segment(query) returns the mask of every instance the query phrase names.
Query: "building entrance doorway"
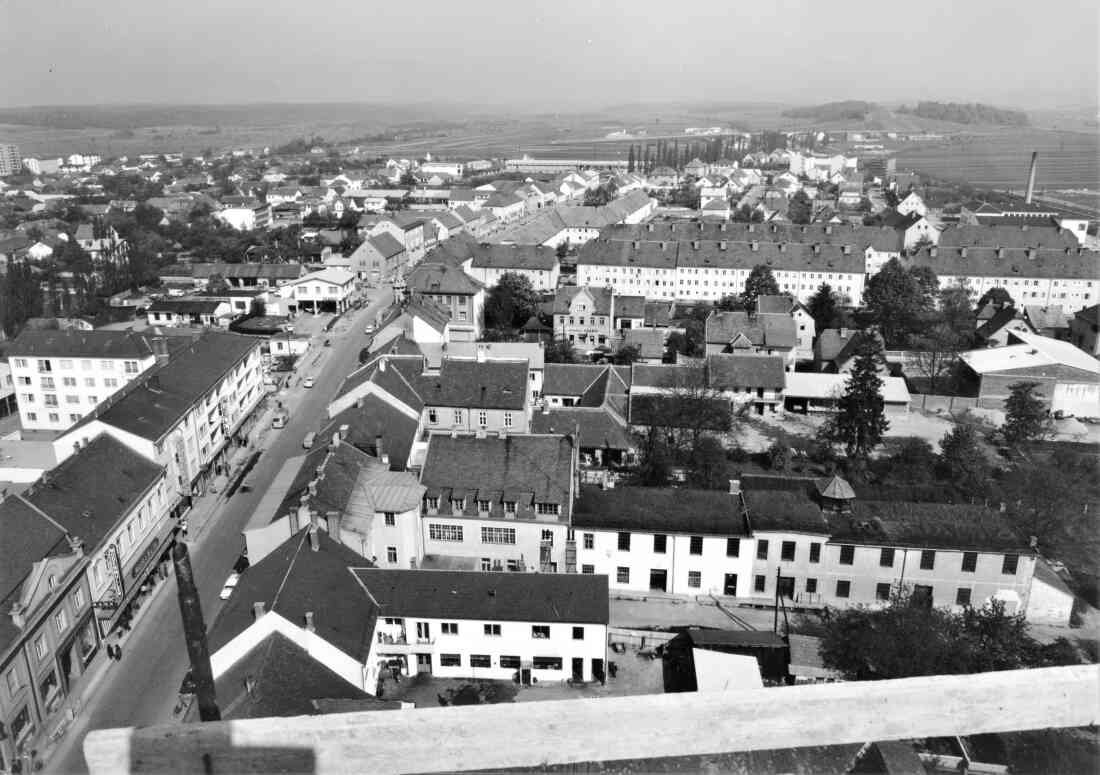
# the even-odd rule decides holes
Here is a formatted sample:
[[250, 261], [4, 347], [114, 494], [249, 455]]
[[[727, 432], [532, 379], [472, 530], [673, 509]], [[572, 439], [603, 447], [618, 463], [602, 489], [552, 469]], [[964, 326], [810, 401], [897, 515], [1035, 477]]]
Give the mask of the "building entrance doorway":
[[650, 576], [649, 589], [653, 591], [667, 592], [667, 571], [663, 569], [651, 569]]
[[736, 597], [737, 591], [737, 574], [725, 574], [724, 581], [723, 594], [727, 596]]

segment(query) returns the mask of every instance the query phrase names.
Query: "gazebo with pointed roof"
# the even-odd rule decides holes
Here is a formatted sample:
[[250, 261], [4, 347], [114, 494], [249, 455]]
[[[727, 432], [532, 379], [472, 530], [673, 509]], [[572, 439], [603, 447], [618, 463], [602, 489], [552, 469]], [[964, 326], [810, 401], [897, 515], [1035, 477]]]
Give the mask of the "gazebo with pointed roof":
[[818, 492], [821, 497], [823, 508], [841, 511], [850, 509], [851, 503], [856, 497], [854, 490], [848, 482], [838, 475], [834, 474], [831, 478], [819, 480], [817, 486]]

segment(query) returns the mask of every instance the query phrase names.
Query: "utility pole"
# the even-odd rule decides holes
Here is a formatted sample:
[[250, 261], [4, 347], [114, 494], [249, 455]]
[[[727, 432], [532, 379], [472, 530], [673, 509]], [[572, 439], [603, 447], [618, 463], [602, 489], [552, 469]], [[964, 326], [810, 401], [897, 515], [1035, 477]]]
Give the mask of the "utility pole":
[[173, 547], [172, 556], [177, 578], [179, 603], [185, 636], [201, 721], [220, 721], [221, 717], [217, 703], [205, 627], [201, 610], [201, 606], [186, 543], [181, 541]]

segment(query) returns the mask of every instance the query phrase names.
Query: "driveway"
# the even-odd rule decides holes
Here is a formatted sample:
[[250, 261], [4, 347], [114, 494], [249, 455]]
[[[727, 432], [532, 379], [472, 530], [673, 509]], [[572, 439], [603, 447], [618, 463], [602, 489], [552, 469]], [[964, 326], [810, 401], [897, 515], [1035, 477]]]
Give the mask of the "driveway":
[[[321, 426], [326, 406], [342, 380], [358, 363], [358, 353], [365, 344], [364, 324], [391, 301], [388, 288], [370, 291], [371, 305], [347, 314], [349, 319], [331, 332], [332, 346], [324, 349], [315, 363], [313, 352], [307, 358], [309, 372], [317, 378], [315, 388], [292, 387], [283, 400], [291, 410], [288, 425], [280, 430], [256, 427], [261, 456], [249, 475], [250, 493], [238, 493], [225, 500], [224, 491], [197, 499], [190, 522], [193, 526], [190, 544], [192, 562], [207, 626], [213, 622], [222, 606], [218, 593], [243, 547], [242, 530], [281, 466], [288, 458], [300, 453], [302, 437]], [[179, 611], [174, 577], [161, 584], [156, 594], [144, 605], [140, 620], [123, 645], [122, 661], [108, 663], [104, 677], [76, 720], [51, 754], [44, 773], [86, 773], [81, 743], [87, 730], [94, 729], [169, 723], [177, 719], [172, 713], [181, 681], [189, 667]]]

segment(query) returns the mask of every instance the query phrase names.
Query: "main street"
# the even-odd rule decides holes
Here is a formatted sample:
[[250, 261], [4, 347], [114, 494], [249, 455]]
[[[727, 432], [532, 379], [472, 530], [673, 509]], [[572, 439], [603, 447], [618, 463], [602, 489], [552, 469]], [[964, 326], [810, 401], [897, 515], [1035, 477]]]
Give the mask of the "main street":
[[[287, 459], [302, 452], [302, 438], [322, 424], [326, 406], [343, 377], [356, 367], [360, 350], [366, 345], [365, 325], [390, 303], [391, 293], [388, 289], [372, 289], [369, 293], [370, 305], [345, 315], [330, 334], [318, 334], [310, 351], [302, 359], [296, 386], [279, 398], [289, 410], [289, 421], [282, 430], [268, 429], [259, 447], [263, 453], [247, 478], [251, 492], [239, 491], [221, 504], [204, 526], [192, 521], [191, 559], [199, 587], [203, 613], [208, 628], [222, 606], [218, 593], [243, 547], [241, 532], [275, 475]], [[108, 663], [107, 673], [45, 765], [46, 773], [79, 773], [87, 771], [82, 754], [82, 737], [92, 729], [172, 723], [180, 684], [189, 667], [173, 576], [154, 593], [122, 648], [122, 661]], [[300, 385], [306, 375], [315, 376], [316, 385], [310, 390]], [[223, 498], [220, 493], [206, 495], [202, 500]], [[332, 347], [323, 347], [324, 339], [331, 339]], [[199, 502], [195, 512], [209, 505]]]

